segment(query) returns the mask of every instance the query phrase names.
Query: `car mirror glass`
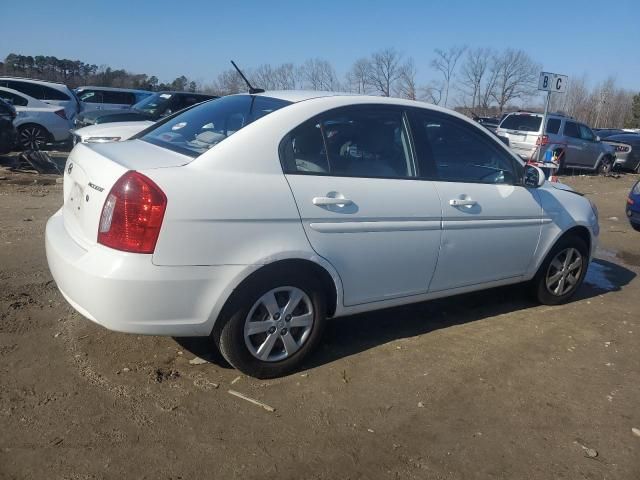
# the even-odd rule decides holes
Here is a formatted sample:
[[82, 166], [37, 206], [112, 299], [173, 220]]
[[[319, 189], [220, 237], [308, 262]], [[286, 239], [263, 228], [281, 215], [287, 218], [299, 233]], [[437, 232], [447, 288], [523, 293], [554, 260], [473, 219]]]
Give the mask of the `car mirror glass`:
[[543, 171], [539, 168], [535, 166], [531, 165], [526, 165], [525, 168], [523, 180], [523, 185], [530, 188], [537, 188], [543, 185], [545, 181], [545, 175]]

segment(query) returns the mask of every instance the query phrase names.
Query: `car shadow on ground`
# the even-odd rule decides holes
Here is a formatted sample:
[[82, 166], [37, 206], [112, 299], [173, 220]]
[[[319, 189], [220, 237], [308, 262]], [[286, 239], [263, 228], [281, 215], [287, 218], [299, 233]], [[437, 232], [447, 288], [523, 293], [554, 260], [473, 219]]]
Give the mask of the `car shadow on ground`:
[[[408, 338], [430, 333], [436, 330], [466, 323], [479, 321], [503, 314], [529, 309], [539, 305], [528, 297], [525, 284], [503, 287], [371, 312], [331, 320], [327, 323], [323, 339], [316, 352], [312, 353], [304, 363], [301, 369], [314, 368], [399, 339]], [[611, 292], [618, 291], [631, 282], [636, 273], [618, 264], [601, 259], [595, 259], [591, 264], [584, 282], [571, 302], [576, 302]], [[212, 352], [213, 341], [205, 337], [175, 339], [183, 348], [224, 368], [230, 367], [218, 352]]]

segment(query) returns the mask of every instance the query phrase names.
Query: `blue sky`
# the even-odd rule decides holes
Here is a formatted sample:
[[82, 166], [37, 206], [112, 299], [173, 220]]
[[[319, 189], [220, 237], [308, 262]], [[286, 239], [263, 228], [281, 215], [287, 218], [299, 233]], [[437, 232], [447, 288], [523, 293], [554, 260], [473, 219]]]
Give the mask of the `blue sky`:
[[568, 1], [553, 2], [480, 0], [476, 1], [349, 1], [237, 1], [193, 0], [185, 2], [159, 0], [152, 2], [130, 1], [1, 0], [2, 32], [0, 36], [0, 58], [11, 52], [29, 55], [43, 54], [124, 68], [133, 72], [154, 74], [165, 82], [182, 74], [207, 84], [234, 59], [242, 66], [256, 66], [262, 63], [303, 62], [306, 58], [321, 57], [332, 62], [341, 78], [354, 60], [386, 47], [393, 47], [415, 60], [421, 84], [437, 76], [428, 66], [434, 49], [458, 45], [524, 49], [548, 71], [575, 76], [586, 74], [592, 84], [613, 74], [619, 86], [640, 91], [640, 5], [631, 0], [603, 1]]

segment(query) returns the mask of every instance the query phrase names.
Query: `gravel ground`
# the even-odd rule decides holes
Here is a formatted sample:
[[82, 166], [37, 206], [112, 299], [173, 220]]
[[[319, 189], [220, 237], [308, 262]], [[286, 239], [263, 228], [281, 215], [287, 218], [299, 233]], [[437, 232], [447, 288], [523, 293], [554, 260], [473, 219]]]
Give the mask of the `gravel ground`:
[[[319, 351], [310, 357], [304, 370], [279, 380], [257, 381], [228, 368], [216, 355], [199, 361], [210, 349], [207, 339], [178, 339], [117, 334], [90, 323], [72, 310], [58, 292], [46, 266], [43, 239], [45, 221], [61, 204], [61, 188], [55, 177], [0, 171], [0, 478], [59, 479], [145, 478], [150, 479], [237, 478], [326, 479], [487, 479], [640, 479], [640, 429], [640, 395], [640, 281], [640, 234], [631, 229], [624, 216], [625, 197], [637, 174], [613, 178], [579, 176], [563, 179], [598, 203], [602, 225], [601, 249], [575, 302], [557, 308], [531, 304], [520, 287], [504, 288], [331, 321]], [[238, 391], [275, 409], [271, 412], [227, 392]]]

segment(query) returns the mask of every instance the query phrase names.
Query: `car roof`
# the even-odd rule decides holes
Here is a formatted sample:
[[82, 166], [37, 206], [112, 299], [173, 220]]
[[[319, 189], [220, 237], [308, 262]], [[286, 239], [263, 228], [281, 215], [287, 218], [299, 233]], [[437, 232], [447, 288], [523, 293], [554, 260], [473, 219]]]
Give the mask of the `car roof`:
[[165, 94], [176, 94], [195, 95], [206, 96], [212, 98], [218, 98], [217, 96], [210, 94], [197, 92], [177, 91], [167, 91], [163, 90], [163, 91], [152, 92], [150, 93]]
[[155, 93], [149, 90], [139, 89], [121, 88], [115, 87], [93, 86], [80, 86], [73, 90], [78, 91], [86, 89], [92, 89], [106, 91], [126, 92], [139, 93]]
[[0, 80], [14, 80], [30, 82], [30, 83], [43, 84], [50, 86], [53, 88], [58, 88], [63, 87], [68, 90], [71, 90], [65, 83], [61, 82], [37, 79], [26, 77], [4, 76], [0, 76]]
[[[337, 96], [357, 96], [355, 94], [340, 92], [325, 91], [305, 90], [273, 90], [271, 91], [267, 91], [255, 94], [261, 96], [267, 96], [273, 98], [275, 98], [294, 103], [315, 98]], [[249, 94], [244, 92], [242, 94]]]

